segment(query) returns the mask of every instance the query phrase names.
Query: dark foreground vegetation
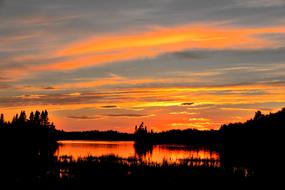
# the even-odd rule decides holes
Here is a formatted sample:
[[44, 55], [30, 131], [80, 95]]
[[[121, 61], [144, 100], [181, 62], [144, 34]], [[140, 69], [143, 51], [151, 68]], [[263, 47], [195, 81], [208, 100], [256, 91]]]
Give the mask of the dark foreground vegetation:
[[267, 115], [263, 114], [258, 110], [253, 118], [243, 123], [231, 123], [226, 125], [222, 125], [219, 130], [201, 131], [191, 129], [185, 130], [175, 130], [159, 133], [155, 133], [149, 132], [143, 124], [136, 128], [135, 134], [136, 144], [137, 147], [149, 147], [154, 144], [169, 143], [180, 143], [185, 144], [191, 147], [205, 147], [218, 152], [220, 156], [221, 166], [225, 168], [234, 168], [238, 169], [242, 168], [246, 169], [246, 175], [266, 180], [270, 179], [279, 180], [283, 179], [285, 166], [284, 158], [285, 148], [285, 107], [282, 110], [275, 113], [271, 113]]
[[6, 184], [11, 185], [28, 183], [32, 184], [37, 181], [41, 181], [46, 174], [52, 167], [55, 159], [54, 154], [57, 148], [56, 131], [54, 124], [49, 122], [48, 113], [47, 111], [41, 111], [31, 112], [28, 118], [23, 110], [21, 113], [14, 116], [11, 122], [6, 121], [2, 113], [0, 117], [0, 146], [1, 150], [0, 165], [0, 174], [1, 188]]
[[[73, 187], [80, 184], [80, 185], [91, 186], [95, 183], [100, 186], [122, 188], [120, 187], [131, 188], [151, 188], [155, 187], [162, 188], [176, 187], [180, 188], [185, 187], [190, 187], [195, 185], [206, 186], [207, 183], [212, 185], [217, 184], [224, 184], [224, 179], [237, 185], [242, 185], [242, 181], [245, 180], [244, 173], [243, 171], [234, 171], [219, 167], [215, 165], [214, 160], [204, 160], [196, 159], [182, 160], [178, 163], [171, 163], [165, 162], [161, 164], [153, 163], [146, 163], [136, 158], [129, 158], [125, 159], [110, 155], [111, 156], [94, 157], [90, 157], [79, 159], [75, 161], [68, 157], [61, 157], [60, 162], [62, 170], [60, 184], [68, 185]], [[248, 180], [249, 184], [252, 181]]]
[[[0, 186], [7, 185], [21, 187], [26, 185], [35, 187], [39, 189], [47, 188], [52, 189], [78, 189], [84, 187], [96, 187], [100, 186], [121, 188], [152, 187], [190, 187], [194, 185], [206, 186], [221, 185], [231, 187], [240, 185], [246, 186], [269, 182], [276, 185], [284, 179], [285, 164], [284, 160], [285, 108], [278, 112], [265, 115], [258, 111], [252, 119], [242, 123], [233, 123], [223, 126], [218, 130], [206, 131], [190, 130], [174, 130], [160, 133], [156, 133], [147, 130], [143, 123], [135, 129], [135, 134], [120, 133], [111, 131], [105, 132], [66, 133], [55, 129], [54, 125], [49, 120], [47, 111], [31, 113], [28, 118], [24, 111], [14, 117], [11, 122], [6, 122], [3, 113], [0, 118], [0, 145], [1, 149], [0, 166]], [[182, 160], [177, 163], [147, 163], [138, 158], [121, 158], [114, 156], [90, 157], [74, 160], [69, 156], [56, 157], [57, 140], [64, 139], [76, 139], [118, 140], [135, 140], [135, 149], [138, 155], [146, 154], [155, 144], [172, 143], [186, 144], [191, 147], [206, 147], [219, 152], [221, 160], [189, 159]]]

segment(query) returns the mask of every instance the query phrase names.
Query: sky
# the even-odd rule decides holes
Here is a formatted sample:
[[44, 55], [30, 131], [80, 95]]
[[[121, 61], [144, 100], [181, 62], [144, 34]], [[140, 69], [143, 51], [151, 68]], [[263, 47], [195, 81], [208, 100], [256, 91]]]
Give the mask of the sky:
[[257, 110], [267, 113], [276, 111], [285, 106], [285, 0], [129, 0], [0, 0], [0, 112], [5, 113], [7, 120], [21, 110], [31, 111], [47, 109], [57, 128], [68, 131], [91, 130], [116, 130], [126, 132], [133, 132], [134, 126], [143, 121], [150, 130], [159, 131], [192, 128], [202, 130], [217, 129], [224, 123], [244, 121], [251, 118]]

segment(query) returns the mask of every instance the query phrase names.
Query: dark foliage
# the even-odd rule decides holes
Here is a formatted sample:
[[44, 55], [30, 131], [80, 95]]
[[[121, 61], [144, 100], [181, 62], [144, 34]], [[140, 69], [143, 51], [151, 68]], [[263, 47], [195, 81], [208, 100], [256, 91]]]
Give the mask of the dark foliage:
[[[135, 129], [135, 134], [119, 133], [114, 131], [98, 132], [100, 131], [72, 132], [57, 131], [54, 126], [49, 120], [47, 111], [33, 112], [27, 117], [24, 111], [14, 116], [11, 122], [5, 121], [4, 115], [0, 113], [0, 147], [3, 154], [0, 158], [1, 174], [1, 185], [6, 184], [23, 186], [32, 184], [40, 189], [44, 187], [51, 189], [76, 189], [91, 186], [99, 186], [120, 188], [125, 187], [140, 187], [175, 188], [196, 185], [216, 185], [220, 186], [230, 184], [229, 188], [239, 185], [249, 185], [269, 181], [279, 185], [283, 178], [284, 160], [285, 108], [278, 112], [265, 115], [258, 111], [253, 118], [243, 123], [232, 123], [222, 126], [219, 130], [205, 131], [199, 131], [194, 129], [182, 130], [173, 130], [159, 133], [149, 132], [143, 123]], [[76, 161], [69, 157], [57, 158], [54, 154], [57, 148], [57, 139], [103, 140], [135, 140], [135, 148], [137, 157], [125, 159], [112, 156], [82, 158]], [[215, 160], [184, 159], [179, 163], [145, 163], [139, 158], [148, 153], [151, 154], [153, 145], [166, 143], [175, 144], [185, 144], [192, 148], [199, 147], [205, 147], [219, 152], [220, 156], [218, 167]]]
[[174, 130], [158, 133], [148, 132], [143, 123], [135, 129], [135, 134], [136, 146], [145, 153], [150, 150], [152, 145], [159, 144], [185, 144], [193, 148], [198, 147], [202, 147], [217, 151], [219, 152], [220, 156], [221, 166], [225, 168], [231, 168], [237, 171], [240, 170], [248, 176], [251, 176], [257, 179], [269, 179], [278, 180], [284, 176], [282, 173], [285, 169], [284, 157], [285, 133], [285, 108], [280, 111], [266, 115], [264, 115], [258, 110], [253, 118], [243, 123], [231, 123], [227, 125], [222, 125], [219, 130], [201, 131], [193, 129], [181, 130]]
[[61, 140], [103, 140], [122, 141], [129, 141], [134, 140], [133, 135], [128, 133], [123, 133], [115, 131], [100, 131], [94, 130], [92, 131], [87, 131], [75, 132], [71, 132], [59, 131], [58, 134], [57, 138]]
[[49, 123], [48, 113], [47, 111], [31, 113], [28, 120], [25, 111], [21, 111], [21, 113], [14, 116], [12, 122], [4, 121], [4, 114], [1, 114], [0, 125], [0, 146], [2, 154], [0, 158], [0, 163], [1, 171], [0, 176], [1, 184], [6, 183], [13, 184], [18, 183], [22, 184], [29, 183], [40, 183], [48, 178], [53, 173], [55, 160], [54, 153], [57, 148], [57, 143], [55, 137], [56, 131], [53, 123]]
[[195, 165], [196, 162], [203, 162], [196, 160], [186, 160], [180, 163], [170, 163], [164, 162], [163, 164], [151, 163], [145, 163], [135, 158], [129, 158], [125, 159], [110, 155], [109, 156], [95, 157], [88, 157], [80, 159], [76, 161], [66, 157], [60, 158], [60, 162], [63, 173], [61, 175], [60, 184], [64, 184], [65, 187], [74, 188], [90, 187], [92, 186], [108, 188], [128, 188], [132, 189], [149, 188], [179, 188], [183, 189], [186, 187], [195, 187], [197, 184], [201, 188], [215, 185], [224, 186], [226, 181], [235, 185], [244, 185], [250, 183], [249, 179], [244, 183], [245, 177], [240, 173], [234, 173], [230, 170], [218, 167], [212, 167], [208, 165], [206, 160], [203, 165]]
[[271, 113], [267, 115], [263, 115], [260, 111], [257, 111], [253, 119], [248, 120], [244, 123], [233, 123], [226, 125], [224, 125], [220, 128], [222, 149], [220, 150], [223, 163], [226, 167], [247, 167], [249, 173], [256, 176], [268, 178], [269, 177], [277, 179], [281, 177], [285, 167], [284, 159], [285, 133], [285, 109], [283, 109], [275, 113]]

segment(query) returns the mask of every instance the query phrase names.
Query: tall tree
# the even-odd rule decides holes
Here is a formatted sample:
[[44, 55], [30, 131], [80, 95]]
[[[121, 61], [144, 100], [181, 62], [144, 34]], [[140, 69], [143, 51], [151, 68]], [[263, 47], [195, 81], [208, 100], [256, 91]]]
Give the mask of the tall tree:
[[0, 120], [0, 125], [3, 125], [5, 123], [4, 118], [4, 114], [1, 113]]
[[4, 124], [4, 115], [5, 114], [1, 113], [0, 120], [0, 122], [3, 122]]
[[263, 117], [265, 116], [260, 112], [262, 111], [258, 111], [255, 113], [254, 120], [259, 120]]
[[41, 125], [40, 124], [40, 118], [41, 120], [40, 112], [38, 111], [36, 111], [34, 117], [34, 124], [37, 126]]
[[35, 116], [33, 112], [31, 112], [29, 117], [29, 121], [32, 126], [34, 124], [34, 120]]
[[26, 123], [27, 119], [25, 111], [21, 111], [18, 121], [19, 125], [22, 127], [26, 126]]
[[48, 114], [47, 110], [43, 111], [42, 110], [41, 117], [41, 125], [44, 127], [48, 127], [49, 125], [49, 121]]

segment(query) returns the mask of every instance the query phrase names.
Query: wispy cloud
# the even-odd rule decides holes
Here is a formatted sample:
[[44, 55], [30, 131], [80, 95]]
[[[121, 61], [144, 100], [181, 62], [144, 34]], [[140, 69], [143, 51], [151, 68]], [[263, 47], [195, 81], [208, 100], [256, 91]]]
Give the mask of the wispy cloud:
[[118, 106], [114, 105], [105, 105], [100, 107], [104, 108], [109, 109], [115, 108], [118, 108]]
[[128, 117], [126, 118], [131, 117], [129, 118], [138, 117], [152, 117], [156, 115], [152, 114], [148, 115], [142, 114], [128, 113], [130, 114], [110, 114], [105, 116], [112, 117]]
[[96, 120], [101, 118], [98, 116], [68, 116], [67, 118], [73, 119], [84, 120]]
[[254, 38], [254, 35], [260, 34], [285, 32], [285, 28], [281, 27], [261, 28], [240, 28], [215, 26], [211, 24], [202, 24], [200, 25], [180, 26], [173, 28], [159, 28], [139, 33], [114, 34], [103, 36], [98, 36], [77, 42], [66, 47], [56, 52], [55, 56], [59, 56], [70, 57], [70, 59], [62, 62], [53, 63], [36, 68], [34, 69], [45, 70], [67, 70], [85, 67], [95, 66], [99, 64], [137, 59], [156, 56], [163, 53], [170, 52], [180, 51], [184, 49], [203, 48], [209, 49], [240, 48], [251, 49], [267, 47], [276, 45], [272, 41], [264, 39]]
[[198, 114], [194, 112], [180, 111], [176, 111], [178, 112], [171, 112], [168, 114], [173, 115], [193, 115]]
[[181, 104], [183, 106], [189, 106], [195, 103], [191, 102], [186, 102]]
[[60, 128], [77, 130], [80, 125], [83, 129], [105, 128], [128, 130], [143, 119], [157, 130], [192, 127], [201, 129], [210, 128], [218, 128], [221, 122], [231, 122], [235, 119], [240, 121], [248, 119], [255, 110], [261, 108], [265, 111], [273, 110], [284, 106], [285, 39], [284, 12], [285, 5], [283, 0], [201, 0], [197, 1], [175, 0], [162, 1], [120, 0], [108, 0], [103, 3], [99, 0], [89, 1], [67, 0], [57, 1], [53, 0], [47, 1], [31, 0], [27, 3], [20, 0], [0, 1], [1, 16], [0, 21], [0, 108], [10, 114], [22, 109], [30, 110], [46, 108], [51, 110], [51, 114]]
[[[277, 42], [266, 38], [255, 37], [258, 35], [270, 33], [285, 33], [285, 27], [279, 27], [253, 28], [231, 27], [223, 27], [212, 24], [202, 23], [198, 25], [184, 25], [171, 28], [162, 28], [160, 27], [136, 33], [116, 33], [92, 37], [73, 43], [62, 46], [55, 52], [51, 51], [47, 52], [42, 56], [38, 55], [38, 60], [43, 64], [26, 64], [24, 68], [13, 67], [9, 67], [2, 71], [6, 77], [25, 77], [31, 73], [67, 71], [106, 64], [139, 59], [152, 58], [167, 53], [181, 51], [187, 49], [231, 49], [258, 49], [268, 47], [278, 47], [281, 45]], [[34, 57], [22, 58], [17, 61], [27, 63], [34, 59]]]
[[283, 0], [236, 0], [237, 5], [244, 7], [256, 8], [261, 7], [272, 7], [285, 6], [285, 1]]

